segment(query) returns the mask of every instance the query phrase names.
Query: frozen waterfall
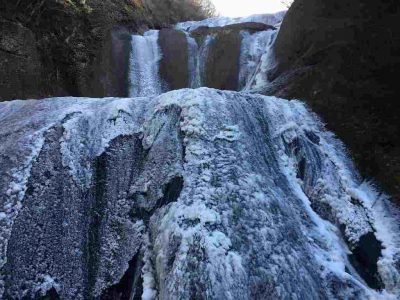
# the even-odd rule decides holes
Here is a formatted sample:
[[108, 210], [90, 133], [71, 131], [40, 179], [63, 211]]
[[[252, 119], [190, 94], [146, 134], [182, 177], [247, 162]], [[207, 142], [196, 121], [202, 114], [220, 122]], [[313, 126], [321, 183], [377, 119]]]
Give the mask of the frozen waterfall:
[[0, 198], [2, 210], [0, 217], [0, 266], [2, 271], [0, 291], [4, 299], [43, 296], [54, 293], [62, 299], [114, 299], [121, 293], [130, 299], [144, 297], [148, 299], [333, 299], [396, 299], [399, 295], [400, 231], [389, 202], [366, 183], [362, 182], [340, 143], [302, 103], [263, 96], [201, 88], [173, 91], [160, 96], [125, 99], [95, 99], [61, 98], [0, 103]]
[[[150, 30], [143, 35], [132, 35], [129, 72], [131, 98], [52, 98], [52, 99], [0, 102], [0, 299], [400, 299], [400, 214], [387, 197], [362, 179], [346, 153], [346, 149], [303, 103], [249, 93], [266, 83], [266, 70], [275, 64], [271, 48], [278, 29], [263, 24], [250, 24], [245, 31], [242, 27], [217, 28], [219, 26], [243, 22], [271, 22], [281, 16], [255, 16], [244, 19], [217, 18], [177, 24], [179, 40], [170, 29], [164, 37], [162, 31]], [[217, 43], [232, 38], [235, 50], [232, 63], [237, 73], [239, 93], [201, 87], [205, 84], [210, 56]], [[165, 93], [168, 83], [162, 77], [168, 66], [174, 70], [183, 70], [188, 88]], [[187, 40], [187, 51], [176, 51], [177, 47], [164, 47], [171, 50], [166, 60], [161, 46], [171, 41]], [[229, 50], [220, 45], [211, 65]], [[174, 53], [185, 53], [184, 59], [174, 66]]]
[[268, 57], [269, 53], [271, 47], [277, 32], [274, 30], [270, 30], [266, 31], [262, 31], [257, 33], [251, 34], [247, 32], [242, 32], [242, 42], [240, 59], [239, 80], [239, 90], [249, 90], [258, 74], [259, 69], [263, 63], [262, 58], [264, 57]]
[[[160, 31], [156, 30], [151, 30], [142, 35], [132, 35], [129, 74], [129, 93], [131, 97], [159, 95], [164, 92], [168, 91], [168, 84], [164, 74], [160, 74], [160, 66], [164, 55], [161, 48], [159, 39]], [[236, 51], [240, 54], [236, 61], [232, 61], [232, 70], [238, 70], [230, 78], [237, 78], [238, 84], [238, 90], [244, 90], [249, 91], [264, 83], [265, 66], [269, 64], [271, 46], [278, 31], [272, 27], [265, 30], [258, 31], [244, 30], [236, 32], [240, 40], [237, 49], [227, 49], [223, 51]], [[216, 48], [221, 47], [218, 40], [219, 35], [224, 35], [224, 27], [203, 34], [195, 33], [192, 29], [184, 30], [185, 26], [181, 24], [176, 29], [186, 35], [186, 45], [181, 46], [187, 49], [187, 82], [183, 86], [190, 88], [198, 88], [207, 85], [207, 77], [214, 73], [218, 74], [218, 68], [214, 69], [209, 60]], [[176, 57], [176, 66], [171, 70], [164, 68], [164, 72], [170, 72], [167, 77], [179, 77], [179, 69], [185, 68], [180, 57]], [[229, 20], [223, 18], [203, 21], [199, 23], [212, 29], [215, 24], [230, 24]], [[247, 20], [269, 20], [269, 17], [257, 16]], [[174, 57], [175, 53], [170, 53], [168, 57]], [[230, 20], [235, 23], [240, 20]], [[227, 70], [221, 70], [222, 74]]]
[[206, 36], [203, 42], [199, 47], [195, 39], [188, 35], [187, 37], [189, 53], [188, 58], [189, 56], [189, 88], [198, 88], [203, 86], [204, 78], [206, 70], [206, 61], [210, 50], [210, 46], [214, 39], [212, 36]]

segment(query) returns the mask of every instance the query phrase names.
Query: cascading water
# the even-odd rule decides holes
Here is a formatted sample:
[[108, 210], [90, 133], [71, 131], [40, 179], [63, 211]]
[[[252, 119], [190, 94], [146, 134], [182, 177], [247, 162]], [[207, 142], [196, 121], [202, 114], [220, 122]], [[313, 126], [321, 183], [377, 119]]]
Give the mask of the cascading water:
[[259, 63], [255, 71], [252, 75], [249, 81], [248, 80], [244, 90], [248, 91], [259, 92], [258, 91], [266, 88], [270, 82], [267, 75], [267, 71], [275, 67], [276, 62], [274, 54], [272, 50], [274, 43], [278, 33], [279, 32], [275, 31], [271, 35], [269, 44], [266, 49], [266, 50], [262, 55]]
[[187, 39], [189, 47], [189, 88], [198, 88], [203, 86], [203, 79], [205, 75], [206, 70], [205, 66], [210, 48], [210, 46], [214, 39], [212, 36], [206, 36], [203, 42], [200, 47], [198, 45], [196, 41], [193, 37], [189, 36], [188, 35]]
[[201, 86], [201, 80], [200, 75], [199, 77], [200, 72], [198, 68], [199, 64], [199, 56], [198, 58], [199, 52], [199, 48], [197, 43], [196, 40], [187, 33], [186, 35], [187, 39], [188, 47], [188, 55], [189, 83], [189, 87], [192, 88], [197, 88]]
[[129, 95], [132, 97], [136, 97], [158, 95], [163, 92], [163, 88], [162, 81], [159, 74], [159, 63], [162, 56], [160, 48], [158, 44], [159, 31], [155, 30], [151, 30], [146, 32], [143, 36], [139, 35], [132, 35], [132, 51], [130, 59], [130, 80]]
[[[130, 78], [129, 95], [132, 97], [158, 95], [168, 90], [167, 86], [160, 74], [160, 65], [163, 55], [159, 43], [159, 36], [160, 32], [156, 30], [151, 30], [142, 35], [132, 35], [132, 51], [130, 57]], [[238, 74], [233, 74], [233, 77], [237, 76], [238, 80], [238, 90], [244, 90], [248, 91], [257, 86], [263, 78], [259, 77], [269, 58], [269, 50], [274, 37], [277, 31], [270, 28], [266, 30], [257, 32], [242, 31], [237, 33], [241, 38], [240, 55], [238, 66]], [[199, 28], [200, 25], [210, 28], [219, 24], [230, 24], [241, 21], [238, 19], [223, 19], [217, 19], [205, 20], [198, 24], [192, 23], [186, 31], [183, 31], [186, 36], [188, 55], [187, 61], [188, 67], [188, 74], [187, 87], [192, 88], [198, 88], [204, 86], [207, 73], [212, 71], [206, 69], [211, 48], [217, 37], [218, 33], [211, 33], [203, 35], [193, 35], [193, 29]], [[250, 17], [242, 20], [269, 20], [272, 16], [258, 16], [253, 18]], [[176, 26], [181, 30], [188, 26], [183, 23]], [[218, 70], [213, 70], [213, 72], [218, 72]], [[233, 49], [227, 49], [228, 52]]]
[[260, 66], [262, 57], [268, 54], [270, 48], [272, 44], [273, 39], [277, 31], [271, 30], [263, 31], [252, 34], [246, 32], [242, 32], [242, 42], [240, 60], [239, 83], [239, 90], [247, 89], [246, 90], [250, 89], [251, 84], [255, 77]]

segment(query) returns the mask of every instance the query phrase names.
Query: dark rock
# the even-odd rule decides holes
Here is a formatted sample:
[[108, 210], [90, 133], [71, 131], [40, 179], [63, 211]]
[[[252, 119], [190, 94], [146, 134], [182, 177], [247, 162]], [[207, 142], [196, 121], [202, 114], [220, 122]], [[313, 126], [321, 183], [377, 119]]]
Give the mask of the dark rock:
[[74, 0], [63, 1], [55, 0], [2, 0], [0, 4], [0, 101], [15, 99], [40, 98], [51, 96], [87, 96], [91, 97], [120, 96], [127, 96], [126, 60], [129, 48], [125, 32], [141, 32], [148, 28], [158, 28], [194, 17], [198, 19], [205, 15], [203, 11], [187, 10], [189, 1], [173, 2], [173, 10], [162, 9], [171, 5], [172, 1], [112, 0], [90, 0], [86, 1]]
[[120, 281], [116, 284], [112, 286], [104, 291], [100, 298], [102, 300], [140, 300], [143, 292], [143, 284], [141, 275], [142, 261], [142, 257], [139, 255], [135, 255], [129, 263], [129, 267]]
[[188, 80], [189, 76], [188, 71], [188, 46], [186, 37], [184, 33], [180, 31], [172, 29], [161, 29], [159, 35], [159, 44], [163, 55], [160, 64], [160, 74], [162, 79], [167, 83], [170, 90], [185, 88], [188, 86]]
[[383, 289], [384, 287], [378, 271], [378, 267], [377, 263], [381, 255], [382, 247], [382, 243], [376, 239], [375, 233], [370, 232], [369, 233], [361, 237], [359, 241], [352, 251], [352, 255], [350, 255], [350, 260], [352, 264], [358, 272], [367, 283], [371, 287], [375, 289]]
[[196, 36], [197, 35], [217, 34], [217, 33], [229, 31], [236, 31], [238, 32], [243, 31], [247, 31], [251, 33], [254, 33], [260, 31], [273, 30], [277, 29], [273, 26], [262, 23], [250, 22], [246, 22], [244, 23], [240, 23], [227, 25], [222, 27], [212, 27], [202, 26], [192, 31], [192, 34]]
[[[131, 35], [128, 28], [124, 27], [118, 27], [110, 31], [110, 38], [105, 39], [102, 49], [102, 53], [99, 54], [97, 58], [98, 63], [94, 64], [94, 74], [97, 74], [98, 79], [93, 81], [93, 85], [92, 90], [97, 90], [100, 96], [125, 97], [129, 96], [129, 64], [131, 48]], [[82, 93], [86, 94], [86, 93], [90, 94], [90, 90]]]
[[17, 22], [5, 20], [0, 18], [0, 100], [23, 97], [29, 98], [34, 97], [40, 89], [39, 84], [39, 76], [41, 69], [41, 62], [35, 44], [35, 37], [32, 31]]
[[285, 17], [274, 47], [278, 64], [276, 68], [270, 70], [268, 76], [272, 83], [266, 93], [292, 99], [301, 99], [307, 102], [315, 112], [322, 116], [328, 127], [336, 133], [348, 146], [364, 176], [377, 179], [394, 198], [400, 200], [400, 107], [398, 103], [399, 91], [397, 79], [400, 75], [400, 14], [399, 3], [395, 1], [376, 1], [348, 0], [339, 2], [314, 0], [296, 0]]
[[262, 23], [248, 22], [247, 23], [233, 24], [221, 27], [200, 27], [190, 33], [197, 40], [198, 44], [204, 43], [204, 38], [210, 35], [214, 37], [209, 49], [207, 60], [205, 66], [203, 85], [208, 87], [225, 90], [239, 90], [239, 64], [241, 49], [241, 43], [242, 39], [241, 32], [246, 31], [252, 34], [259, 31], [272, 30], [276, 28]]
[[207, 58], [205, 69], [205, 86], [223, 90], [238, 90], [239, 70], [239, 64], [241, 45], [241, 37], [239, 32], [232, 31], [218, 33], [210, 46], [209, 54]]

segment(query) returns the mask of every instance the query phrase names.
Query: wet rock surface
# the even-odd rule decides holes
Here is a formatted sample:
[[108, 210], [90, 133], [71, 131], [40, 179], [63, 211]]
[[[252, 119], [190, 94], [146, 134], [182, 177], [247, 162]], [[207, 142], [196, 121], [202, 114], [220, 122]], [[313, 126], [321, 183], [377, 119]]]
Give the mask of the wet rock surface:
[[40, 80], [37, 75], [40, 71], [41, 62], [35, 44], [35, 36], [31, 31], [20, 23], [3, 19], [0, 18], [0, 69], [0, 99], [9, 99], [13, 97], [17, 98], [21, 97], [34, 97], [38, 89], [39, 91]]

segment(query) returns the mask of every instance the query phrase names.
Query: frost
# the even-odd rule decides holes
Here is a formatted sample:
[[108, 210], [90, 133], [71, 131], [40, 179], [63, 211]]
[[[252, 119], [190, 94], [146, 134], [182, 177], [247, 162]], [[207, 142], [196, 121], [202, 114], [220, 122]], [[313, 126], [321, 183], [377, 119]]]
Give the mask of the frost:
[[56, 280], [50, 276], [48, 275], [44, 275], [42, 278], [42, 283], [36, 287], [36, 292], [40, 292], [40, 295], [45, 296], [47, 292], [53, 288], [57, 291], [61, 290], [60, 289], [60, 285], [56, 283]]
[[203, 26], [212, 27], [220, 27], [229, 25], [242, 23], [251, 22], [263, 23], [269, 25], [274, 25], [278, 24], [282, 21], [284, 16], [286, 12], [279, 12], [274, 14], [265, 14], [253, 15], [246, 17], [237, 18], [221, 17], [217, 17], [211, 18], [201, 21], [191, 21], [179, 23], [175, 26], [176, 29], [188, 31], [192, 31], [198, 28]]
[[[400, 294], [399, 255], [400, 243], [398, 213], [384, 196], [377, 193], [373, 187], [360, 179], [343, 146], [301, 102], [244, 93], [225, 92], [202, 88], [174, 91], [155, 97], [120, 99], [57, 98], [48, 100], [0, 103], [0, 132], [5, 139], [0, 147], [1, 176], [0, 180], [2, 267], [7, 266], [7, 244], [10, 238], [19, 241], [21, 233], [14, 230], [12, 238], [13, 221], [24, 208], [31, 208], [34, 203], [25, 203], [25, 192], [37, 157], [48, 143], [44, 137], [54, 127], [63, 129], [60, 139], [62, 166], [86, 195], [95, 177], [93, 163], [101, 157], [105, 160], [96, 176], [108, 175], [116, 185], [108, 184], [105, 193], [99, 185], [99, 196], [93, 200], [104, 206], [100, 229], [109, 219], [112, 225], [99, 242], [102, 270], [94, 285], [100, 291], [119, 281], [120, 266], [126, 266], [125, 255], [129, 259], [142, 248], [138, 270], [143, 280], [143, 299], [188, 299], [197, 295], [216, 299], [315, 298], [331, 298], [394, 299]], [[373, 233], [382, 244], [383, 250], [378, 262], [378, 273], [386, 287], [380, 292], [370, 288], [348, 260], [351, 250], [366, 233]], [[50, 269], [43, 281], [31, 282], [17, 269], [27, 289], [46, 291], [53, 286], [62, 295], [76, 295], [74, 288], [82, 282], [73, 282], [71, 272], [53, 274]], [[85, 199], [78, 196], [65, 199], [54, 199], [54, 203], [78, 203], [80, 208], [69, 213], [85, 217], [88, 213]], [[165, 189], [166, 184], [179, 175], [184, 183], [172, 197]], [[71, 215], [65, 212], [65, 219], [61, 223], [66, 232], [78, 231]], [[109, 158], [122, 157], [124, 164], [117, 160], [118, 176], [109, 173]], [[75, 253], [85, 253], [77, 244], [74, 250], [65, 254], [66, 260]], [[44, 256], [42, 265], [57, 263]], [[13, 287], [13, 282], [3, 282], [4, 286]], [[14, 152], [16, 140], [21, 151]], [[29, 273], [40, 267], [32, 264]], [[109, 204], [111, 195], [118, 200]], [[77, 265], [75, 273], [84, 272]], [[130, 185], [123, 191], [119, 185]], [[119, 138], [120, 144], [112, 144]], [[22, 261], [25, 267], [31, 263]]]
[[237, 141], [240, 137], [240, 133], [239, 128], [236, 124], [235, 126], [225, 126], [221, 132], [216, 136], [215, 135], [214, 140], [226, 140], [230, 142], [232, 142]]

